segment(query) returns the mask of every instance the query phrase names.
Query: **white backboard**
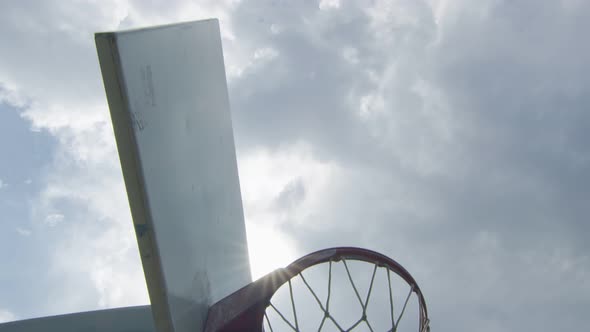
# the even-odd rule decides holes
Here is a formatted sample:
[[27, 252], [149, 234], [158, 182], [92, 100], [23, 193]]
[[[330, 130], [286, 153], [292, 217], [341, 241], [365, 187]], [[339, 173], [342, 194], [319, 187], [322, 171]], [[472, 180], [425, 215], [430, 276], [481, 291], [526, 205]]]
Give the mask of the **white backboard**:
[[156, 326], [159, 331], [199, 332], [204, 322], [208, 306], [251, 282], [244, 221], [218, 20], [206, 20], [138, 30], [96, 34], [96, 43], [120, 158]]

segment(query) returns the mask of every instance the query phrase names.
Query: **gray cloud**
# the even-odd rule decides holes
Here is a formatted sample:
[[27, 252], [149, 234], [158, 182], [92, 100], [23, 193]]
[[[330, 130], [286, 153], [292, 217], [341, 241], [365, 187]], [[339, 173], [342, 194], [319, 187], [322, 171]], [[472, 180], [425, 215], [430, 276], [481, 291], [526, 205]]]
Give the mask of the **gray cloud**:
[[[298, 254], [333, 245], [358, 245], [375, 249], [395, 258], [412, 272], [424, 290], [436, 330], [563, 330], [581, 326], [590, 299], [587, 216], [589, 153], [585, 143], [590, 127], [588, 108], [589, 47], [584, 43], [590, 10], [585, 3], [572, 1], [472, 2], [464, 1], [376, 1], [342, 2], [339, 7], [321, 11], [315, 2], [260, 1], [255, 3], [204, 4], [210, 12], [224, 14], [224, 46], [246, 211], [250, 227], [274, 227], [295, 244]], [[51, 266], [63, 268], [48, 285], [56, 294], [65, 290], [57, 279], [62, 278], [84, 290], [78, 299], [66, 292], [70, 309], [119, 304], [113, 284], [103, 281], [120, 273], [139, 276], [128, 214], [105, 213], [110, 203], [125, 211], [127, 206], [107, 197], [124, 198], [90, 32], [140, 24], [162, 23], [179, 19], [177, 11], [191, 4], [149, 7], [142, 3], [105, 6], [96, 19], [87, 17], [87, 9], [59, 6], [37, 7], [32, 2], [6, 9], [0, 35], [14, 46], [1, 55], [0, 85], [25, 98], [32, 122], [52, 130], [59, 143], [46, 185], [59, 191], [40, 191], [37, 214], [63, 210], [67, 218], [55, 228], [73, 225], [67, 220], [79, 220], [67, 238], [50, 242], [61, 248], [81, 247], [86, 240], [96, 244], [94, 250], [67, 257], [73, 262], [90, 261], [89, 265], [63, 265], [68, 259], [52, 261]], [[257, 173], [247, 163], [261, 151], [267, 153], [262, 163], [283, 170]], [[125, 253], [119, 261], [109, 248], [114, 244]], [[104, 143], [98, 152], [91, 148], [98, 137]], [[82, 108], [93, 121], [75, 117]], [[19, 316], [28, 316], [25, 312], [2, 305]], [[65, 114], [63, 121], [45, 115]], [[55, 23], [66, 20], [73, 28]], [[45, 57], [39, 50], [52, 49]], [[100, 234], [97, 242], [88, 234]], [[128, 235], [118, 240], [117, 231]], [[131, 285], [132, 277], [120, 281]]]
[[[565, 3], [491, 3], [474, 12], [464, 3], [453, 3], [440, 18], [428, 6], [398, 1], [390, 13], [383, 7], [378, 18], [367, 16], [367, 12], [344, 3], [337, 13], [322, 13], [311, 7], [282, 9], [290, 15], [284, 19], [277, 3], [268, 6], [275, 16], [260, 14], [260, 7], [237, 10], [235, 28], [253, 35], [254, 46], [275, 48], [278, 56], [264, 64], [258, 73], [246, 74], [231, 84], [238, 138], [277, 149], [288, 141], [306, 140], [312, 145], [315, 159], [335, 161], [347, 174], [328, 185], [333, 186], [307, 218], [294, 217], [282, 227], [307, 251], [328, 245], [354, 244], [376, 248], [398, 258], [417, 274], [430, 301], [436, 326], [445, 330], [459, 326], [509, 330], [562, 328], [576, 325], [575, 315], [551, 316], [588, 302], [589, 289], [583, 279], [588, 275], [587, 214], [589, 152], [584, 143], [590, 124], [587, 114], [587, 47], [582, 41], [590, 8], [567, 8]], [[350, 63], [341, 54], [347, 47], [355, 48], [358, 62]], [[366, 116], [357, 116], [365, 96], [369, 104]], [[269, 27], [276, 22], [282, 23], [282, 33], [272, 34]], [[529, 313], [539, 317], [554, 317], [553, 321], [524, 319]], [[563, 288], [564, 279], [578, 286]], [[395, 16], [401, 11], [412, 18]]]

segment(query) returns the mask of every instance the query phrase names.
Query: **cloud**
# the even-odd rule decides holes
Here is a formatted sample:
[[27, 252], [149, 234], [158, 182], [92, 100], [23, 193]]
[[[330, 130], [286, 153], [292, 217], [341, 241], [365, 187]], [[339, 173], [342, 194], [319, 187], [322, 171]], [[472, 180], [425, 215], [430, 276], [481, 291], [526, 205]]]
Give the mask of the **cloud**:
[[46, 224], [51, 227], [54, 227], [60, 223], [63, 222], [64, 218], [64, 215], [59, 213], [55, 213], [47, 215], [44, 221], [45, 223]]
[[340, 1], [338, 0], [321, 0], [319, 3], [319, 9], [321, 10], [336, 9], [340, 7]]
[[[264, 145], [279, 152], [294, 142], [309, 144], [312, 159], [331, 162], [339, 169], [339, 176], [329, 179], [313, 207], [301, 202], [283, 211], [281, 228], [304, 252], [332, 245], [353, 244], [378, 249], [400, 260], [418, 277], [430, 301], [434, 320], [443, 330], [462, 320], [457, 307], [484, 330], [500, 327], [511, 331], [528, 325], [516, 314], [530, 306], [540, 314], [551, 300], [542, 295], [544, 288], [561, 289], [557, 280], [541, 274], [543, 269], [559, 271], [565, 261], [571, 269], [563, 278], [587, 274], [587, 244], [579, 234], [586, 234], [588, 208], [582, 203], [589, 195], [584, 174], [589, 169], [589, 151], [583, 146], [590, 122], [584, 110], [587, 106], [586, 47], [580, 42], [589, 10], [583, 4], [575, 11], [558, 3], [525, 2], [515, 6], [490, 1], [476, 7], [464, 2], [437, 2], [433, 8], [423, 1], [376, 2], [362, 10], [349, 3], [327, 16], [309, 6], [237, 7], [236, 20], [252, 49], [263, 46], [275, 49], [278, 55], [255, 71], [248, 72], [231, 82], [238, 146]], [[575, 326], [574, 319], [564, 318], [558, 322], [540, 322], [534, 326]], [[587, 287], [574, 298], [587, 303]], [[297, 218], [287, 211], [304, 211], [309, 217]], [[511, 294], [519, 294], [521, 300], [505, 305]], [[513, 285], [524, 279], [529, 280], [526, 290]], [[269, 31], [275, 23], [283, 28], [278, 35]], [[550, 296], [563, 297], [570, 291], [562, 289]], [[263, 15], [265, 9], [275, 15]], [[550, 257], [560, 257], [543, 264]]]
[[18, 227], [17, 226], [16, 230], [19, 235], [27, 237], [31, 235], [32, 233], [32, 231], [31, 230]]
[[[585, 2], [524, 1], [517, 3], [483, 1], [476, 6], [468, 1], [255, 2], [207, 2], [197, 5], [190, 1], [145, 3], [115, 1], [91, 4], [21, 2], [1, 9], [0, 34], [12, 43], [0, 56], [0, 100], [21, 108], [33, 128], [49, 132], [59, 142], [32, 209], [32, 238], [51, 214], [60, 213], [66, 217], [46, 234], [50, 269], [48, 290], [59, 303], [41, 303], [32, 311], [43, 314], [147, 302], [147, 298], [133, 233], [92, 39], [92, 32], [189, 19], [210, 15], [220, 16], [248, 233], [257, 253], [279, 248], [286, 260], [324, 246], [355, 245], [373, 248], [395, 258], [411, 271], [424, 290], [435, 328], [465, 330], [477, 325], [480, 330], [572, 329], [583, 324], [590, 294], [587, 235], [590, 153], [586, 144], [590, 127], [588, 89], [589, 47], [584, 43], [590, 10]], [[270, 237], [286, 246], [262, 244]], [[259, 272], [272, 267], [260, 265]]]

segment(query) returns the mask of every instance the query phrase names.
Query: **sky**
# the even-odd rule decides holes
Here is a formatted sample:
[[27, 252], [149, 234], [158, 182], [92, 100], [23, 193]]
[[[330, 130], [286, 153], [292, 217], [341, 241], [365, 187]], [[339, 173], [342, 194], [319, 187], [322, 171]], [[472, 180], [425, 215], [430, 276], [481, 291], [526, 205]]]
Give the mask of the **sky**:
[[266, 1], [27, 1], [0, 2], [0, 303], [0, 321], [149, 303], [94, 45], [93, 33], [214, 17], [220, 21], [252, 267], [256, 277], [313, 250], [340, 245], [368, 247], [396, 259], [412, 273], [425, 294], [433, 329], [440, 331], [466, 331], [573, 330], [585, 325], [590, 299], [590, 222], [590, 148], [590, 49], [585, 33], [590, 30], [590, 2], [579, 0], [502, 0]]

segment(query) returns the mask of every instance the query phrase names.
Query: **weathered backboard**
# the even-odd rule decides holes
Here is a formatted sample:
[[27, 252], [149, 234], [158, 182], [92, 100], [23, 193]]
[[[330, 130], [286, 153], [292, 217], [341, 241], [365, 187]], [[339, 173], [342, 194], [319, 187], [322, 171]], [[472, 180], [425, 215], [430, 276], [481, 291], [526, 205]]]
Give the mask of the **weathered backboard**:
[[96, 44], [130, 205], [156, 326], [159, 331], [200, 331], [210, 305], [251, 282], [244, 221], [218, 20], [206, 20], [138, 30], [96, 34]]

